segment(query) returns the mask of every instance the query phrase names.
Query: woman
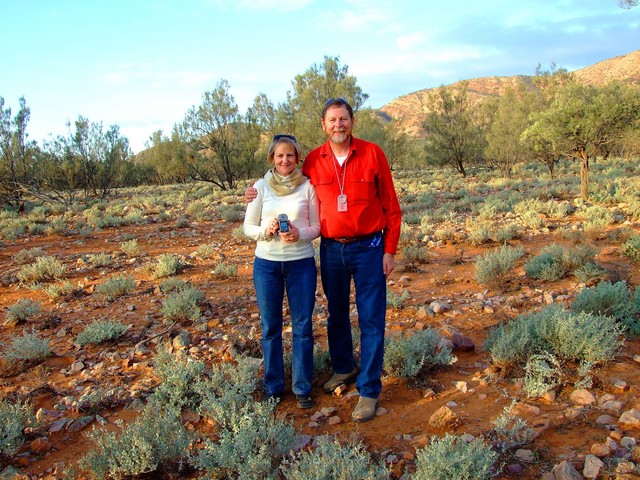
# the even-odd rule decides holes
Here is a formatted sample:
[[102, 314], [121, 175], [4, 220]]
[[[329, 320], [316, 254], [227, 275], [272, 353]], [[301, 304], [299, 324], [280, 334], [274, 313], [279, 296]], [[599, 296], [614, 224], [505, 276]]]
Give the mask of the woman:
[[256, 182], [257, 196], [247, 207], [243, 228], [245, 235], [257, 241], [254, 264], [254, 282], [261, 319], [262, 331], [262, 346], [264, 361], [264, 386], [267, 397], [280, 397], [284, 392], [284, 370], [282, 340], [283, 306], [284, 292], [286, 288], [291, 318], [293, 339], [292, 372], [292, 389], [297, 398], [298, 406], [305, 409], [312, 408], [314, 403], [311, 397], [313, 366], [313, 345], [312, 322], [317, 276], [312, 240], [318, 237], [320, 230], [318, 201], [315, 192], [308, 179], [302, 175], [298, 167], [300, 159], [300, 145], [293, 135], [274, 135], [268, 150], [268, 161], [274, 165], [264, 177]]

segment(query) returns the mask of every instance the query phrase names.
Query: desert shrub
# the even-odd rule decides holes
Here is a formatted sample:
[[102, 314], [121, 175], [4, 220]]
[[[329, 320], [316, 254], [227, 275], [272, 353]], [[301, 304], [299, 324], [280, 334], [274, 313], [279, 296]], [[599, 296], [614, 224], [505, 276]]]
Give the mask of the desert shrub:
[[582, 244], [565, 248], [558, 244], [552, 244], [542, 248], [539, 254], [531, 258], [524, 266], [525, 271], [529, 277], [541, 280], [550, 281], [554, 281], [563, 278], [569, 273], [573, 272], [591, 263], [597, 269], [597, 265], [594, 264], [595, 250], [588, 245]]
[[19, 322], [27, 320], [28, 318], [39, 314], [41, 310], [41, 305], [39, 301], [34, 301], [27, 298], [22, 298], [7, 309], [6, 320], [5, 324], [10, 324], [14, 325]]
[[520, 247], [512, 247], [505, 245], [484, 254], [479, 257], [475, 264], [476, 278], [479, 284], [502, 286], [512, 274], [516, 263], [524, 254], [524, 250]]
[[162, 313], [167, 321], [173, 321], [190, 320], [195, 321], [199, 319], [201, 313], [199, 305], [204, 299], [204, 293], [199, 290], [192, 287], [186, 287], [170, 293], [163, 303]]
[[399, 309], [403, 308], [403, 302], [410, 298], [410, 293], [406, 290], [399, 294], [394, 293], [390, 290], [387, 290], [386, 295], [386, 302], [387, 306], [392, 308]]
[[606, 270], [601, 267], [594, 262], [590, 262], [576, 269], [573, 273], [578, 280], [583, 283], [591, 282], [596, 279], [600, 278], [604, 278], [607, 274]]
[[428, 262], [428, 251], [427, 247], [420, 245], [408, 245], [403, 248], [402, 254], [404, 261], [409, 264], [422, 264]]
[[330, 371], [331, 366], [330, 353], [328, 350], [323, 349], [316, 343], [314, 346], [314, 354], [313, 359], [314, 371], [314, 375], [318, 375]]
[[215, 278], [226, 279], [231, 279], [237, 277], [237, 266], [226, 262], [218, 262], [214, 267], [212, 274]]
[[32, 263], [23, 266], [17, 274], [18, 279], [23, 283], [43, 281], [54, 280], [61, 278], [66, 269], [63, 263], [53, 256], [40, 256]]
[[53, 301], [57, 301], [61, 299], [66, 298], [70, 296], [74, 293], [76, 289], [71, 281], [66, 280], [58, 284], [53, 284], [46, 286], [42, 289]]
[[154, 264], [149, 267], [149, 272], [152, 278], [156, 279], [170, 276], [178, 274], [183, 267], [184, 269], [184, 264], [176, 254], [161, 254], [157, 259], [155, 264]]
[[433, 437], [427, 446], [417, 451], [416, 456], [416, 471], [411, 478], [419, 480], [472, 480], [487, 479], [493, 476], [492, 467], [497, 458], [497, 454], [479, 437], [469, 441], [459, 436], [455, 436], [447, 434], [442, 438]]
[[224, 221], [230, 222], [241, 221], [244, 217], [245, 206], [240, 203], [237, 203], [229, 205], [221, 205], [218, 209], [218, 214]]
[[468, 219], [466, 228], [468, 229], [467, 236], [469, 242], [473, 245], [477, 246], [482, 244], [486, 242], [490, 239], [490, 224], [486, 222], [471, 221]]
[[561, 360], [584, 363], [603, 364], [613, 359], [622, 346], [622, 341], [619, 337], [622, 329], [612, 317], [579, 312], [565, 311], [560, 305], [552, 305], [539, 311], [520, 315], [506, 324], [500, 324], [489, 331], [484, 346], [489, 352], [495, 365], [503, 367], [523, 366], [533, 354], [549, 353]]
[[123, 242], [120, 244], [120, 248], [123, 253], [128, 257], [132, 258], [138, 256], [140, 253], [140, 248], [138, 243], [136, 239], [132, 239]]
[[456, 357], [452, 355], [450, 349], [439, 347], [439, 334], [432, 329], [421, 330], [409, 335], [402, 333], [394, 334], [388, 337], [385, 342], [385, 350], [383, 367], [387, 374], [403, 378], [416, 377], [421, 371], [441, 365], [450, 365], [456, 361]]
[[203, 244], [199, 245], [196, 251], [198, 257], [206, 259], [211, 258], [215, 252], [216, 252], [217, 248], [216, 244], [210, 243], [206, 244]]
[[38, 258], [46, 255], [46, 253], [43, 249], [38, 247], [33, 248], [20, 250], [12, 256], [12, 260], [16, 263], [21, 265], [29, 263], [34, 261]]
[[600, 230], [614, 223], [614, 217], [609, 209], [600, 205], [593, 205], [578, 213], [578, 217], [584, 219], [584, 227], [585, 231], [596, 230]]
[[389, 472], [384, 465], [374, 462], [365, 449], [361, 444], [354, 445], [348, 444], [342, 445], [336, 440], [325, 437], [319, 437], [316, 449], [308, 451], [302, 451], [289, 460], [284, 461], [281, 469], [286, 480], [364, 480], [388, 478]]
[[195, 389], [200, 378], [204, 371], [204, 363], [192, 359], [182, 354], [172, 354], [165, 348], [159, 348], [153, 360], [153, 368], [156, 375], [160, 378], [161, 382], [153, 394], [152, 400], [157, 406], [168, 405], [181, 409], [186, 406], [196, 408], [200, 402], [200, 396]]
[[105, 300], [110, 301], [128, 294], [134, 290], [136, 285], [135, 280], [132, 275], [117, 275], [108, 279], [95, 287], [95, 293], [104, 298]]
[[633, 235], [621, 245], [621, 250], [624, 255], [629, 258], [634, 262], [640, 262], [640, 235]]
[[2, 356], [5, 361], [10, 364], [21, 361], [30, 362], [35, 362], [43, 359], [49, 355], [51, 351], [48, 340], [40, 337], [34, 333], [25, 333], [21, 336], [12, 337], [9, 344], [5, 345]]
[[93, 322], [85, 327], [83, 331], [76, 336], [76, 343], [81, 345], [94, 344], [99, 344], [107, 341], [116, 339], [125, 334], [129, 327], [117, 321], [105, 321], [99, 320]]
[[598, 285], [581, 291], [572, 302], [570, 307], [573, 312], [584, 312], [595, 315], [602, 315], [611, 317], [621, 323], [628, 331], [631, 336], [640, 336], [640, 288], [636, 287], [633, 293], [624, 280], [613, 284], [607, 281], [601, 281]]
[[489, 234], [491, 239], [495, 242], [503, 244], [514, 238], [517, 234], [517, 226], [514, 224], [509, 224], [496, 229], [492, 229]]
[[195, 466], [205, 472], [205, 478], [244, 478], [277, 479], [279, 475], [280, 465], [284, 456], [293, 448], [295, 430], [292, 423], [276, 418], [274, 410], [276, 404], [272, 401], [263, 402], [249, 401], [250, 408], [231, 409], [228, 414], [228, 424], [221, 427], [218, 432], [218, 438], [214, 441], [206, 439], [195, 458]]
[[493, 421], [494, 429], [488, 435], [495, 449], [502, 453], [514, 450], [531, 442], [535, 438], [535, 433], [522, 418], [514, 416], [512, 411], [517, 401], [513, 400], [509, 406], [505, 407], [502, 413]]
[[169, 277], [160, 284], [159, 287], [162, 292], [166, 294], [173, 292], [182, 290], [189, 286], [189, 284], [187, 281], [177, 278], [173, 277]]
[[36, 424], [32, 406], [28, 403], [24, 403], [20, 401], [13, 403], [3, 399], [0, 403], [0, 453], [7, 455], [13, 455], [20, 447], [24, 441], [24, 437], [23, 433], [26, 427]]
[[89, 255], [87, 260], [89, 264], [96, 268], [108, 266], [113, 263], [113, 259], [111, 255], [107, 253], [101, 252], [102, 253], [93, 254]]
[[539, 397], [546, 393], [564, 382], [564, 377], [561, 366], [555, 356], [546, 352], [545, 353], [532, 355], [528, 358], [525, 366], [524, 389], [529, 397]]
[[120, 434], [95, 429], [87, 435], [95, 444], [95, 449], [84, 455], [78, 462], [78, 466], [84, 473], [86, 478], [101, 480], [112, 478], [117, 479], [154, 472], [171, 464], [177, 464], [182, 460], [186, 460], [193, 435], [184, 427], [177, 412], [172, 409], [162, 409], [148, 408], [127, 427], [120, 421], [115, 421], [122, 430]]
[[189, 227], [190, 223], [188, 219], [184, 216], [179, 216], [174, 223], [174, 227], [177, 228], [185, 228]]

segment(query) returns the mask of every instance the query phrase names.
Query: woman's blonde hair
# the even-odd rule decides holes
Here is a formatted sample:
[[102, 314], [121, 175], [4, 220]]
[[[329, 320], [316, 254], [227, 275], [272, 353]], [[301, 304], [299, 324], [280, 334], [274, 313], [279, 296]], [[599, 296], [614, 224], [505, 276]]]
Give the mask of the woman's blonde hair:
[[275, 149], [278, 144], [286, 143], [293, 146], [295, 150], [296, 154], [296, 159], [299, 163], [301, 155], [301, 149], [300, 145], [295, 136], [288, 134], [276, 134], [273, 138], [269, 146], [268, 151], [268, 162], [273, 163], [274, 161]]

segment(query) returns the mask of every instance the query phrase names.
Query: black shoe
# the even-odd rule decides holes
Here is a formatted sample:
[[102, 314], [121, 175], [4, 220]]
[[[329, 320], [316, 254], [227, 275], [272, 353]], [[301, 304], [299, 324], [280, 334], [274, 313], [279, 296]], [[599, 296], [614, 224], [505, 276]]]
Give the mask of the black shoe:
[[310, 409], [314, 406], [314, 402], [312, 398], [308, 395], [298, 395], [296, 396], [297, 400], [297, 403], [299, 408], [304, 409]]

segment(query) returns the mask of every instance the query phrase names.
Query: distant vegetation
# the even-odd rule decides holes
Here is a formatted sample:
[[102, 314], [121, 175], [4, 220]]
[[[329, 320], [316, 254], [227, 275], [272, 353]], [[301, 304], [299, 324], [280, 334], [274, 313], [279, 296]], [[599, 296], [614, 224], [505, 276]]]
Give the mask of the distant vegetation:
[[[347, 98], [358, 113], [355, 135], [381, 144], [394, 169], [421, 168], [427, 166], [452, 167], [464, 177], [471, 167], [483, 166], [498, 170], [508, 178], [517, 165], [542, 161], [552, 178], [560, 158], [578, 159], [581, 176], [581, 197], [589, 198], [589, 166], [597, 158], [605, 161], [612, 156], [637, 156], [639, 151], [640, 88], [620, 82], [610, 82], [599, 87], [582, 83], [564, 69], [552, 67], [549, 72], [538, 69], [536, 77], [523, 77], [503, 94], [480, 103], [471, 101], [466, 82], [431, 90], [428, 100], [431, 109], [422, 119], [424, 138], [409, 135], [394, 122], [374, 110], [363, 108], [368, 97], [338, 58], [326, 58], [295, 78], [285, 103], [276, 106], [263, 94], [256, 96], [253, 104], [243, 115], [239, 110], [227, 81], [221, 79], [213, 90], [204, 92], [201, 104], [190, 108], [169, 135], [157, 130], [150, 135], [146, 150], [134, 156], [116, 124], [107, 128], [81, 116], [69, 125], [69, 133], [38, 144], [27, 137], [31, 112], [24, 97], [19, 99], [19, 109], [15, 115], [0, 96], [0, 206], [21, 209], [33, 199], [70, 206], [77, 201], [104, 198], [115, 188], [148, 184], [163, 184], [201, 181], [213, 184], [223, 190], [233, 190], [240, 181], [260, 177], [265, 169], [266, 146], [272, 134], [289, 131], [299, 137], [305, 153], [325, 140], [317, 121], [326, 98], [340, 96]], [[631, 8], [633, 2], [625, 2], [625, 8]]]

